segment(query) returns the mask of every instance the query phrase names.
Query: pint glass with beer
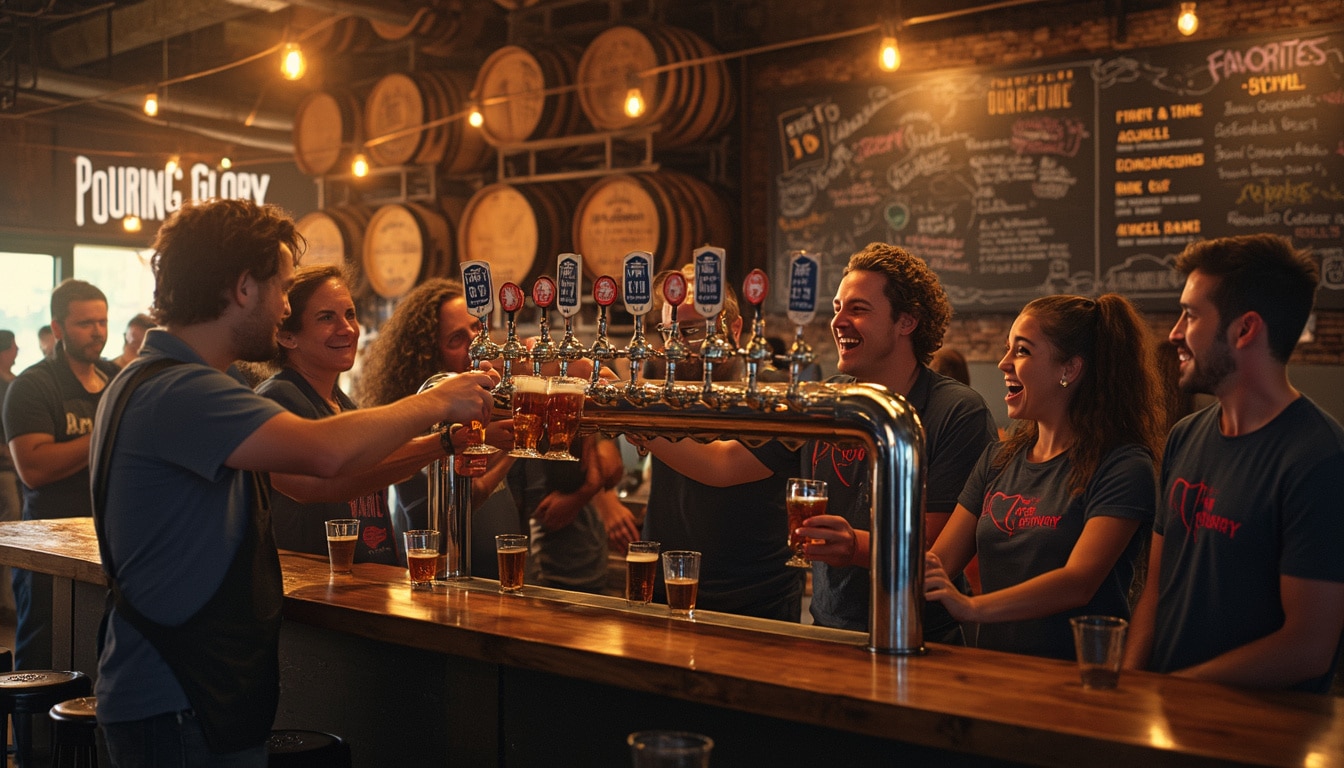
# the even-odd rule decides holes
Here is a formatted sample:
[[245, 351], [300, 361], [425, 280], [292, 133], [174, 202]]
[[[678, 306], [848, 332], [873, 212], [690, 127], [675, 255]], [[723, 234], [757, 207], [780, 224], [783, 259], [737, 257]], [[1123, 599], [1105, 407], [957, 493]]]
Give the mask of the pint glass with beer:
[[506, 594], [520, 592], [523, 586], [527, 553], [529, 547], [528, 536], [524, 534], [498, 534], [496, 539], [500, 587], [499, 591]]
[[788, 480], [786, 503], [788, 516], [789, 538], [792, 555], [785, 565], [797, 567], [810, 567], [811, 561], [804, 555], [804, 547], [807, 542], [806, 538], [798, 536], [796, 532], [807, 518], [826, 513], [828, 500], [827, 482], [800, 478], [792, 478]]
[[574, 377], [553, 377], [548, 380], [546, 407], [546, 432], [549, 442], [549, 449], [543, 458], [558, 460], [578, 460], [569, 450], [581, 420], [588, 383], [586, 379]]
[[508, 455], [526, 458], [541, 458], [542, 454], [536, 448], [545, 428], [548, 383], [546, 378], [537, 376], [521, 375], [513, 377], [514, 391], [512, 395], [512, 401], [514, 436], [514, 448]]
[[652, 601], [659, 558], [659, 542], [649, 541], [635, 541], [629, 543], [627, 557], [626, 599], [629, 605], [646, 605]]

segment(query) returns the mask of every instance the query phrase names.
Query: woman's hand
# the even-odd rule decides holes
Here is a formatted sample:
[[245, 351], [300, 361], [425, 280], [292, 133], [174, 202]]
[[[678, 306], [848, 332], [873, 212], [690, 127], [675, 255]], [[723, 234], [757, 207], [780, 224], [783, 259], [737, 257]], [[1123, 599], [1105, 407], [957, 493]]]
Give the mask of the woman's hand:
[[848, 521], [838, 515], [818, 515], [806, 519], [796, 533], [808, 540], [804, 547], [804, 553], [809, 559], [840, 567], [855, 565], [855, 556], [857, 549], [857, 534]]
[[946, 572], [939, 557], [932, 552], [925, 552], [925, 599], [929, 601], [940, 601], [957, 622], [977, 622], [975, 599], [962, 593]]

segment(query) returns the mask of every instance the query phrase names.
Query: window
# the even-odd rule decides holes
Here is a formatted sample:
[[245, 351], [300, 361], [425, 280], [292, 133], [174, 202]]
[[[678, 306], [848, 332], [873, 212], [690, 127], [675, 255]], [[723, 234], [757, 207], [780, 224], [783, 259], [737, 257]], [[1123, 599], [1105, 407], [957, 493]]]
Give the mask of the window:
[[0, 252], [0, 264], [5, 278], [0, 283], [0, 329], [13, 330], [19, 350], [13, 370], [16, 374], [42, 359], [37, 336], [38, 328], [50, 322], [50, 299], [54, 274], [54, 260], [51, 255], [41, 254]]
[[74, 276], [93, 284], [103, 291], [108, 300], [108, 340], [103, 353], [104, 358], [112, 359], [122, 355], [124, 332], [129, 319], [138, 313], [148, 313], [153, 298], [154, 280], [150, 264], [151, 251], [119, 247], [76, 245], [73, 250], [74, 260]]

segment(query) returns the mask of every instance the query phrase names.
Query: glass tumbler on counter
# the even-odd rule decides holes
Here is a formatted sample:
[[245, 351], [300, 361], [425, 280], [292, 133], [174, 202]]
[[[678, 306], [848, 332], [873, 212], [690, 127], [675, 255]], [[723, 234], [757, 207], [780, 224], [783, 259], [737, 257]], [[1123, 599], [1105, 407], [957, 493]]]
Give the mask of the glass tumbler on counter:
[[436, 572], [439, 559], [439, 530], [411, 530], [404, 533], [405, 550], [407, 559], [409, 580], [413, 589], [431, 589]]
[[528, 551], [528, 536], [524, 534], [498, 534], [496, 538], [500, 588], [500, 593], [516, 593], [522, 590], [524, 579], [526, 559]]
[[635, 541], [629, 543], [626, 561], [627, 566], [626, 583], [626, 598], [629, 605], [646, 605], [652, 601], [659, 558], [659, 542], [649, 541]]

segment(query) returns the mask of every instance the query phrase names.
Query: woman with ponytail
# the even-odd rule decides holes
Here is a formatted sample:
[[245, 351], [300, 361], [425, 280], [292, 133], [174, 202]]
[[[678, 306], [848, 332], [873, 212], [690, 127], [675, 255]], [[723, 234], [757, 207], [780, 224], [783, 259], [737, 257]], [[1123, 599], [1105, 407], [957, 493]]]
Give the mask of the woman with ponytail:
[[[1005, 375], [1007, 414], [1017, 422], [1005, 441], [987, 448], [963, 490], [956, 510], [926, 557], [925, 597], [942, 603], [960, 622], [979, 625], [977, 647], [1067, 659], [1075, 655], [1069, 617], [1088, 614], [1128, 617], [1130, 588], [1156, 505], [1155, 472], [1167, 422], [1148, 329], [1130, 303], [1115, 293], [1094, 300], [1078, 296], [1048, 296], [1029, 303], [1014, 321], [999, 368]], [[951, 582], [975, 555], [979, 558], [983, 594], [967, 597]]]

